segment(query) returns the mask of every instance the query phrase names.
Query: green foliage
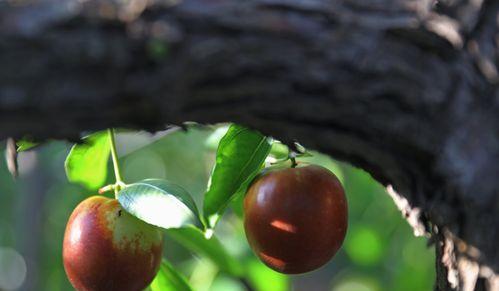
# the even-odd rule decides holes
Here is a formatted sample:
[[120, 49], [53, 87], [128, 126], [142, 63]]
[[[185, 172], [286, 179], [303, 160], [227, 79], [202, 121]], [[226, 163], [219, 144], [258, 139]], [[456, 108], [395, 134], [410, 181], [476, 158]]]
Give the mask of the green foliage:
[[185, 228], [171, 229], [167, 230], [167, 234], [172, 238], [185, 247], [195, 253], [203, 255], [212, 261], [222, 271], [234, 276], [241, 276], [243, 273], [243, 269], [240, 263], [226, 251], [222, 244], [213, 235], [209, 238], [198, 229], [191, 227], [183, 227]]
[[[298, 158], [298, 162], [319, 164], [334, 172], [344, 184], [349, 204], [349, 227], [343, 247], [330, 263], [318, 270], [302, 276], [284, 276], [269, 269], [251, 254], [244, 233], [243, 221], [233, 213], [242, 214], [242, 203], [245, 191], [240, 188], [229, 194], [215, 197], [222, 207], [216, 214], [221, 216], [228, 200], [234, 212], [229, 211], [217, 225], [216, 234], [208, 239], [202, 231], [192, 226], [166, 230], [165, 253], [167, 259], [149, 290], [185, 290], [206, 291], [244, 291], [240, 278], [244, 278], [256, 291], [312, 290], [316, 288], [338, 291], [368, 290], [373, 291], [387, 290], [392, 291], [405, 290], [420, 291], [431, 290], [434, 278], [434, 251], [427, 249], [425, 238], [414, 238], [411, 230], [381, 186], [375, 182], [367, 173], [336, 161], [325, 155], [313, 151], [313, 157]], [[68, 150], [64, 142], [51, 142], [29, 154], [23, 153], [25, 161], [32, 156], [36, 157], [33, 170], [44, 179], [26, 179], [21, 186], [11, 179], [4, 164], [0, 162], [0, 248], [16, 249], [30, 265], [28, 272], [38, 273], [39, 280], [32, 286], [34, 290], [72, 291], [61, 263], [62, 238], [67, 220], [75, 206], [89, 194], [87, 190], [66, 182], [61, 165]], [[212, 170], [217, 156], [215, 151], [220, 140], [225, 139], [228, 128], [224, 126], [215, 131], [197, 128], [172, 133], [160, 139], [147, 140], [146, 134], [119, 133], [120, 152], [127, 152], [122, 149], [140, 142], [147, 145], [120, 158], [125, 181], [132, 182], [154, 177], [174, 182], [189, 192], [198, 205], [202, 205], [208, 179], [218, 169]], [[79, 178], [97, 175], [108, 170], [109, 146], [103, 146], [109, 140], [104, 132], [103, 137], [86, 137], [87, 143], [75, 146], [81, 154], [82, 147], [87, 149], [71, 164], [83, 173]], [[168, 196], [191, 215], [185, 222], [199, 225], [194, 203], [181, 200], [180, 195], [170, 193], [174, 190], [159, 194], [159, 200], [168, 204], [173, 202], [161, 196]], [[22, 247], [22, 242], [31, 242], [31, 233], [38, 233], [37, 242], [30, 245], [40, 250], [35, 261]], [[269, 155], [278, 159], [286, 159], [288, 150], [285, 145], [274, 142]], [[236, 187], [218, 187], [230, 180], [222, 176], [212, 179], [211, 189], [232, 189]], [[158, 224], [174, 225], [167, 216], [158, 202]], [[152, 215], [157, 211], [147, 206], [136, 206], [146, 215]], [[94, 158], [105, 153], [98, 164], [90, 162], [84, 157]], [[241, 140], [231, 141], [247, 148]], [[20, 209], [36, 209], [41, 211], [17, 211]], [[128, 191], [136, 192], [134, 183]], [[94, 183], [94, 188], [100, 187], [103, 183]], [[229, 155], [240, 155], [236, 150]], [[88, 153], [100, 148], [96, 154]], [[231, 171], [227, 170], [228, 175], [233, 179]], [[241, 181], [247, 174], [241, 173]], [[147, 193], [143, 199], [151, 199]], [[150, 202], [141, 205], [154, 204]]]
[[125, 210], [140, 219], [150, 224], [158, 226], [166, 229], [171, 228], [176, 228], [191, 225], [202, 225], [198, 210], [194, 201], [189, 193], [181, 187], [168, 181], [159, 179], [146, 179], [129, 185], [118, 193], [118, 200]]
[[224, 137], [229, 129], [230, 125], [223, 125], [225, 126], [220, 126], [213, 131], [206, 139], [204, 143], [207, 149], [211, 151], [216, 151], [222, 138]]
[[244, 214], [244, 205], [245, 191], [238, 191], [234, 196], [233, 200], [230, 202], [230, 206], [233, 212], [241, 219], [243, 218]]
[[27, 139], [22, 139], [18, 141], [16, 141], [17, 151], [18, 152], [26, 151], [31, 149], [39, 145], [39, 143], [31, 141]]
[[204, 129], [190, 129], [188, 132], [180, 131], [173, 132], [162, 138], [150, 142], [150, 138], [136, 135], [122, 134], [121, 136], [131, 144], [138, 141], [146, 144], [149, 139], [149, 144], [140, 148], [141, 149], [129, 153], [120, 158], [122, 165], [123, 177], [125, 181], [130, 182], [138, 181], [150, 178], [166, 179], [174, 182], [179, 185], [193, 195], [195, 201], [201, 205], [210, 173], [209, 169], [213, 166], [213, 154], [207, 151], [204, 142], [210, 135], [211, 131]]
[[227, 132], [221, 140], [218, 147], [216, 157], [216, 163], [211, 178], [209, 187], [204, 199], [204, 215], [210, 227], [214, 227], [227, 205], [238, 191], [245, 189], [261, 168], [271, 148], [271, 139], [264, 136], [257, 132], [238, 125], [231, 125]]
[[84, 137], [81, 144], [75, 144], [70, 151], [65, 162], [66, 175], [70, 182], [82, 184], [87, 188], [93, 190], [97, 189], [102, 186], [106, 180], [107, 174], [107, 165], [110, 153], [110, 142], [106, 131], [101, 131]]
[[161, 264], [160, 269], [158, 273], [153, 281], [149, 287], [150, 291], [193, 291], [189, 284], [186, 280], [181, 274], [177, 272], [173, 266], [164, 259]]

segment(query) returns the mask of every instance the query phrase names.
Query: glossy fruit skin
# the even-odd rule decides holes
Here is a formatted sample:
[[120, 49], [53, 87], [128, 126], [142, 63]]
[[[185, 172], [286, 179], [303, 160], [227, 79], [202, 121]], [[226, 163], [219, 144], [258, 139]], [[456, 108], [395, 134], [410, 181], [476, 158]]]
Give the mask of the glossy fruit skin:
[[75, 209], [69, 219], [66, 228], [63, 245], [63, 261], [67, 276], [74, 288], [79, 291], [140, 291], [147, 287], [154, 278], [159, 269], [162, 257], [163, 243], [162, 235], [159, 229], [136, 218], [123, 210], [118, 201], [100, 196], [93, 196], [80, 203]]
[[343, 188], [335, 175], [328, 170], [319, 166], [311, 165], [307, 166], [269, 171], [256, 178], [248, 189], [244, 202], [244, 227], [249, 244], [257, 256], [269, 267], [279, 272], [289, 274], [305, 273], [316, 269], [328, 262], [334, 255], [340, 247], [346, 234], [347, 226], [347, 203]]

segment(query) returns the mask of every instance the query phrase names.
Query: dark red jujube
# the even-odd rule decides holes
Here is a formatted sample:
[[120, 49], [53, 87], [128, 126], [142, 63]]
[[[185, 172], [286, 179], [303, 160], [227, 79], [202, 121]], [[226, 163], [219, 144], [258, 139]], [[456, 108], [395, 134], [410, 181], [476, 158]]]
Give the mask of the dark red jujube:
[[343, 188], [335, 175], [328, 170], [319, 166], [311, 165], [302, 167], [273, 170], [266, 173], [257, 178], [248, 189], [244, 202], [244, 227], [249, 244], [255, 253], [267, 266], [281, 273], [292, 274], [302, 273], [314, 270], [328, 262], [335, 254], [342, 244], [347, 231], [347, 203]]

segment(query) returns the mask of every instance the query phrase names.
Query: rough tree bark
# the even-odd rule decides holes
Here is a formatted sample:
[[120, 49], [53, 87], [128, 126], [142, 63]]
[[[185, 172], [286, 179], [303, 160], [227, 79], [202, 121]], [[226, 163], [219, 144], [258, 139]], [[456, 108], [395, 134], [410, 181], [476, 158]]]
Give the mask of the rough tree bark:
[[386, 186], [417, 234], [429, 233], [437, 245], [437, 290], [498, 290], [499, 242], [499, 92], [499, 0], [376, 0], [135, 0], [123, 1], [101, 0], [9, 0], [0, 2], [0, 139], [28, 135], [39, 139], [56, 138], [78, 139], [79, 132], [113, 126], [146, 129], [152, 131], [189, 120], [206, 123], [230, 121], [245, 124], [287, 142], [294, 140], [365, 169]]

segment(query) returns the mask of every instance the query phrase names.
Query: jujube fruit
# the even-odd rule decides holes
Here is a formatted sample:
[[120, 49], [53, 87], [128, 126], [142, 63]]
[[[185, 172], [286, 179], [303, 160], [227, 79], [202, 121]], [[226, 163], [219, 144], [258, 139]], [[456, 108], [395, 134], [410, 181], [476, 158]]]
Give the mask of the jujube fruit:
[[318, 268], [328, 262], [339, 249], [345, 237], [347, 226], [347, 203], [343, 188], [335, 175], [328, 170], [319, 166], [312, 165], [302, 167], [272, 170], [256, 178], [248, 189], [244, 202], [244, 227], [249, 244], [255, 253], [267, 266], [281, 273], [294, 274], [307, 272]]
[[159, 229], [140, 220], [123, 210], [117, 200], [95, 195], [83, 201], [74, 210], [67, 224], [63, 245], [63, 262], [68, 277], [74, 288], [80, 291], [140, 291], [147, 287], [154, 278], [158, 271], [162, 256], [163, 242], [162, 234]]

